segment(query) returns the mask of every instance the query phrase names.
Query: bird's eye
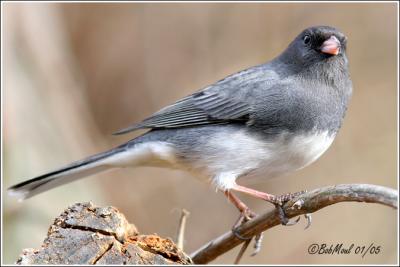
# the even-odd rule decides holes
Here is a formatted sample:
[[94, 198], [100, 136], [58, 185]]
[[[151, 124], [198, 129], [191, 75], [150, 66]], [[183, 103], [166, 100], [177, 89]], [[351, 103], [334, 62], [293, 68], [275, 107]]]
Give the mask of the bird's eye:
[[311, 37], [309, 35], [305, 35], [303, 38], [304, 45], [305, 44], [309, 44], [311, 40]]

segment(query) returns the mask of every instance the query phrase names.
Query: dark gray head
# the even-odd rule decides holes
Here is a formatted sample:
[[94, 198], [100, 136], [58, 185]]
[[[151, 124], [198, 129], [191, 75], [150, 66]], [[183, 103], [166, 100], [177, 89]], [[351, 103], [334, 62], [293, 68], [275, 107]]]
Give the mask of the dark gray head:
[[[272, 62], [272, 66], [280, 76], [285, 78], [289, 85], [285, 91], [286, 97], [280, 101], [269, 101], [268, 106], [274, 110], [287, 110], [277, 116], [269, 110], [259, 116], [263, 119], [268, 118], [263, 124], [268, 125], [274, 124], [292, 131], [315, 129], [324, 130], [334, 133], [339, 129], [348, 104], [352, 89], [351, 81], [348, 69], [348, 63], [346, 55], [346, 43], [347, 39], [343, 33], [333, 27], [325, 26], [316, 26], [305, 29], [291, 42], [286, 50]], [[276, 120], [271, 123], [270, 113], [275, 115], [271, 120]], [[282, 91], [281, 87], [277, 87], [278, 93]], [[267, 100], [260, 100], [260, 105], [266, 105], [262, 102]], [[294, 106], [294, 98], [297, 102]]]
[[328, 26], [315, 26], [306, 29], [297, 36], [290, 44], [287, 49], [283, 52], [279, 58], [282, 62], [288, 63], [298, 68], [295, 69], [303, 69], [315, 65], [315, 64], [320, 65], [321, 63], [325, 65], [334, 65], [338, 67], [346, 68], [346, 72], [347, 70], [346, 45], [347, 39], [345, 35], [335, 28]]

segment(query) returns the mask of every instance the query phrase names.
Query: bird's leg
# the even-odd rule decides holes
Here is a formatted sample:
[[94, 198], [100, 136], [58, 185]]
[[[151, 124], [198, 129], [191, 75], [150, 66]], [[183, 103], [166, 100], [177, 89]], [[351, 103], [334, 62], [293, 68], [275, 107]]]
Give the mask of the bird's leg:
[[235, 205], [236, 208], [240, 211], [240, 215], [238, 219], [234, 225], [232, 230], [236, 229], [239, 226], [243, 223], [250, 220], [256, 216], [257, 214], [250, 210], [250, 208], [231, 192], [227, 190], [228, 191], [224, 191], [225, 196], [226, 196], [231, 203]]
[[[250, 208], [231, 192], [227, 190], [228, 191], [224, 191], [225, 196], [229, 199], [229, 201], [235, 205], [240, 212], [240, 215], [238, 219], [235, 223], [232, 228], [232, 231], [235, 235], [238, 238], [246, 241], [237, 257], [235, 263], [238, 263], [240, 260], [252, 238], [253, 237], [247, 238], [245, 238], [241, 236], [237, 233], [237, 227], [246, 222], [257, 216], [257, 214], [250, 210]], [[263, 234], [262, 233], [255, 235], [255, 242], [256, 240], [255, 247], [254, 245], [255, 250], [252, 254], [252, 256], [256, 255], [260, 250], [261, 248], [262, 238]]]
[[236, 184], [233, 188], [230, 188], [233, 190], [251, 195], [252, 196], [262, 199], [271, 203], [274, 204], [278, 211], [279, 216], [280, 220], [283, 225], [292, 225], [296, 224], [299, 220], [299, 217], [296, 221], [290, 222], [283, 210], [282, 205], [286, 202], [298, 196], [299, 195], [304, 193], [304, 191], [296, 193], [291, 193], [280, 196], [277, 196], [249, 188], [242, 186]]

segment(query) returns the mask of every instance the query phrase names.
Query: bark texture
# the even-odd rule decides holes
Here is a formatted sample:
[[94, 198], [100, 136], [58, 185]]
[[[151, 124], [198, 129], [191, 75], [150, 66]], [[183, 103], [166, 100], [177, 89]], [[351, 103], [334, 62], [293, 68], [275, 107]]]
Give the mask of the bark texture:
[[69, 207], [59, 216], [54, 221], [48, 231], [47, 235], [40, 249], [24, 249], [16, 263], [21, 265], [30, 264], [110, 264], [116, 265], [133, 264], [190, 264], [191, 260], [185, 253], [176, 246], [172, 240], [154, 235], [141, 235], [133, 224], [129, 223], [123, 214], [113, 207], [96, 207], [92, 202], [86, 203], [77, 203]]

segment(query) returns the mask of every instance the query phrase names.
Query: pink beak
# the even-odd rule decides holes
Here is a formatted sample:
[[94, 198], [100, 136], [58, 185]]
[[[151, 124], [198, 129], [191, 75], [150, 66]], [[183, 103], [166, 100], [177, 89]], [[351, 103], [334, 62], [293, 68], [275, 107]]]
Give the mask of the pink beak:
[[338, 39], [333, 35], [329, 38], [330, 39], [325, 40], [320, 48], [322, 53], [333, 55], [337, 55], [340, 51], [340, 43]]

